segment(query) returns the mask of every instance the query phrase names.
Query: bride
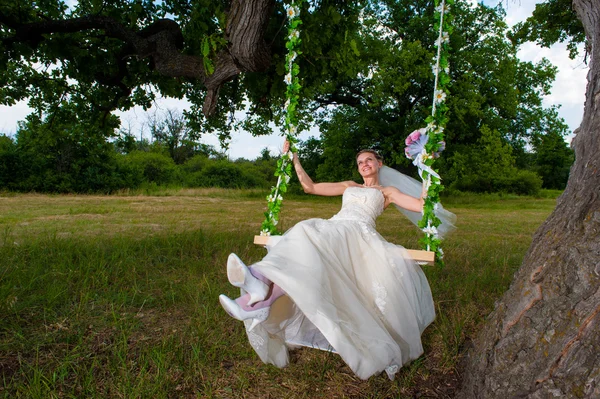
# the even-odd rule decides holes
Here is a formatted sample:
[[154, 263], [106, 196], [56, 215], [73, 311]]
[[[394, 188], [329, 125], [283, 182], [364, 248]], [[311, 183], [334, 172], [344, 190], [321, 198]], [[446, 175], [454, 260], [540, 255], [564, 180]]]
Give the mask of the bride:
[[[300, 222], [280, 237], [273, 237], [267, 246], [268, 254], [260, 261], [248, 267], [234, 254], [229, 255], [227, 273], [230, 282], [241, 289], [241, 296], [234, 301], [223, 294], [219, 297], [221, 305], [232, 317], [244, 321], [249, 341], [263, 362], [283, 367], [289, 363], [288, 348], [306, 346], [338, 353], [358, 377], [366, 379], [385, 370], [391, 380], [401, 366], [423, 354], [421, 334], [435, 318], [432, 294], [424, 273], [403, 247], [389, 243], [375, 231], [375, 219], [391, 204], [417, 215], [423, 210], [423, 194], [418, 198], [405, 194], [395, 186], [384, 186], [380, 174], [384, 168], [381, 157], [374, 150], [363, 150], [356, 155], [358, 170], [364, 181], [362, 185], [352, 181], [332, 183], [314, 183], [302, 167], [298, 157], [294, 153], [293, 163], [304, 192], [326, 196], [344, 195], [342, 209], [329, 220], [311, 219]], [[290, 148], [286, 141], [284, 152]]]

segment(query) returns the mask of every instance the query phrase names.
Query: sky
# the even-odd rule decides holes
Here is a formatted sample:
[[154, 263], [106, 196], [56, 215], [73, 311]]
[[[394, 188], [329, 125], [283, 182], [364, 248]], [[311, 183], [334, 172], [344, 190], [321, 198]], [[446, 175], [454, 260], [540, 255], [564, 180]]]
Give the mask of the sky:
[[[544, 106], [560, 105], [559, 114], [565, 121], [572, 132], [580, 125], [583, 115], [583, 107], [585, 99], [586, 78], [588, 67], [584, 64], [582, 54], [575, 60], [569, 59], [566, 44], [560, 43], [548, 48], [542, 48], [533, 43], [523, 44], [518, 54], [521, 60], [526, 61], [538, 62], [545, 57], [558, 68], [558, 73], [550, 94], [544, 98]], [[227, 153], [230, 159], [244, 158], [249, 159], [255, 159], [266, 146], [274, 154], [278, 154], [282, 145], [282, 139], [279, 129], [273, 125], [274, 134], [267, 136], [253, 137], [245, 131], [232, 131]], [[507, 10], [507, 24], [511, 26], [527, 18], [541, 0], [483, 0], [486, 5], [494, 6], [501, 1]], [[10, 107], [0, 105], [0, 132], [11, 135], [15, 133], [18, 121], [23, 119], [31, 110], [24, 101]], [[129, 111], [116, 113], [121, 117], [122, 126], [131, 126], [134, 133], [140, 131], [147, 117], [145, 112], [139, 106]], [[156, 109], [160, 112], [170, 109], [182, 111], [190, 106], [187, 101], [167, 98], [157, 100], [156, 104], [150, 112]], [[220, 148], [217, 137], [206, 135], [200, 141]], [[316, 127], [309, 131], [300, 133], [300, 139], [304, 140], [311, 136], [318, 136], [319, 132]], [[478, 0], [468, 0], [474, 3]], [[568, 136], [567, 141], [573, 136]]]

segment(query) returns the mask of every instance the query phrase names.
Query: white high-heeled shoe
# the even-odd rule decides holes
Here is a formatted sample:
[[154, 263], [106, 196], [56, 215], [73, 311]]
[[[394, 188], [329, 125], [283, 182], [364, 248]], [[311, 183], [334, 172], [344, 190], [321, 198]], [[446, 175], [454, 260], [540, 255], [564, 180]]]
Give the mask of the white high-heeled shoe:
[[248, 303], [250, 305], [265, 299], [267, 297], [269, 290], [269, 286], [260, 280], [253, 276], [248, 268], [239, 258], [236, 254], [232, 253], [228, 256], [227, 269], [227, 274], [229, 282], [235, 286], [244, 289], [250, 295], [250, 299]]
[[241, 308], [236, 302], [222, 293], [219, 297], [219, 301], [221, 305], [228, 314], [232, 317], [238, 320], [243, 321], [248, 319], [252, 319], [251, 326], [250, 324], [249, 331], [251, 331], [257, 325], [267, 319], [270, 311], [270, 307], [265, 307], [257, 310], [247, 311]]

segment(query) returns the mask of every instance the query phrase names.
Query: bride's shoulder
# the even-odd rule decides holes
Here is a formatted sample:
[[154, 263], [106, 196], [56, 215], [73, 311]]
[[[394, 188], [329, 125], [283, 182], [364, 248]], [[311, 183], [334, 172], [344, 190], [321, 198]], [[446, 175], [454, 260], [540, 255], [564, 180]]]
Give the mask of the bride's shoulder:
[[346, 187], [346, 189], [351, 188], [362, 188], [363, 186], [353, 181], [345, 181], [340, 183], [344, 184]]
[[400, 190], [393, 186], [383, 186], [381, 189], [382, 193], [387, 196], [387, 195], [391, 194], [400, 193]]

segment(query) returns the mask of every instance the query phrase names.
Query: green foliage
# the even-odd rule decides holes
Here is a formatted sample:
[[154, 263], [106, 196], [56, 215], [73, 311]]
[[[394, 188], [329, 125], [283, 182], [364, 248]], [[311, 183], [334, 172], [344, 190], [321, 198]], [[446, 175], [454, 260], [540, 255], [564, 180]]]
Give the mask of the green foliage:
[[[84, 152], [87, 142], [75, 142], [83, 137], [78, 129], [66, 129], [69, 124], [60, 124], [64, 129], [50, 134], [44, 130], [41, 135], [39, 131], [50, 127], [44, 123], [37, 125], [33, 123], [22, 125], [15, 140], [5, 136], [0, 136], [0, 189], [19, 191], [62, 192], [112, 192], [125, 188], [172, 186], [237, 188], [266, 188], [277, 181], [272, 172], [276, 166], [276, 159], [259, 159], [252, 161], [241, 159], [231, 163], [209, 145], [198, 145], [195, 156], [178, 166], [169, 155], [168, 150], [159, 142], [136, 141], [126, 134], [127, 144], [132, 149], [125, 153], [121, 144], [113, 145], [102, 140], [95, 153]], [[73, 152], [83, 152], [87, 156], [82, 159]], [[51, 145], [46, 140], [52, 136], [57, 142]]]
[[[309, 137], [307, 140], [299, 142], [297, 146], [298, 150], [298, 155], [301, 160], [303, 168], [309, 176], [317, 176], [317, 170], [323, 161], [323, 146], [321, 141], [314, 137]], [[297, 176], [293, 175], [292, 178], [297, 180]]]
[[453, 189], [475, 192], [507, 192], [519, 194], [536, 195], [542, 187], [542, 179], [534, 171], [520, 170], [516, 168], [511, 146], [504, 141], [498, 131], [492, 130], [485, 126], [481, 130], [481, 137], [474, 146], [466, 147], [456, 152], [448, 161], [449, 169], [445, 177]]
[[571, 0], [547, 0], [537, 5], [533, 13], [526, 21], [516, 24], [509, 36], [516, 43], [523, 43], [527, 41], [534, 41], [541, 46], [548, 47], [557, 42], [563, 42], [568, 41], [567, 48], [569, 51], [570, 58], [574, 59], [578, 53], [578, 44], [585, 42], [585, 34], [582, 23], [578, 18], [573, 8]]
[[[232, 188], [252, 188], [259, 187], [264, 188], [268, 187], [269, 179], [265, 174], [265, 169], [260, 167], [249, 161], [237, 162], [233, 163], [226, 160], [219, 160], [211, 159], [200, 156], [196, 156], [188, 161], [182, 166], [187, 172], [184, 176], [186, 186], [191, 187], [209, 187]], [[273, 174], [274, 163], [268, 163], [268, 176]]]
[[16, 134], [15, 160], [19, 166], [18, 179], [13, 184], [13, 188], [20, 191], [65, 192], [107, 192], [120, 188], [121, 183], [115, 173], [116, 167], [115, 152], [112, 144], [105, 140], [111, 136], [116, 124], [116, 118], [110, 117], [100, 123], [90, 123], [87, 113], [91, 110], [66, 102], [54, 110], [43, 120], [34, 114], [29, 115], [26, 122], [21, 123]]
[[181, 164], [194, 155], [199, 144], [200, 133], [191, 128], [184, 117], [178, 111], [171, 109], [167, 109], [165, 113], [161, 115], [156, 112], [148, 117], [148, 125], [150, 133], [156, 144], [160, 145], [166, 149], [169, 155], [175, 163]]
[[261, 235], [269, 235], [278, 233], [276, 228], [283, 199], [283, 194], [287, 192], [289, 182], [292, 175], [292, 168], [293, 154], [297, 151], [295, 145], [298, 141], [297, 137], [298, 131], [298, 115], [297, 110], [300, 93], [299, 65], [294, 61], [301, 55], [300, 45], [302, 41], [299, 28], [302, 24], [300, 14], [305, 0], [292, 0], [290, 4], [285, 7], [288, 20], [288, 32], [286, 46], [288, 51], [285, 59], [286, 63], [286, 74], [284, 80], [286, 84], [284, 128], [286, 139], [289, 143], [290, 147], [288, 152], [283, 154], [277, 162], [275, 173], [278, 179], [275, 185], [271, 188], [271, 192], [267, 198], [267, 212], [265, 212], [265, 219], [261, 226]]
[[[343, 92], [354, 100], [329, 109], [321, 114], [319, 120], [323, 150], [323, 165], [319, 170], [320, 178], [337, 179], [341, 177], [348, 178], [353, 154], [360, 149], [372, 147], [380, 151], [388, 165], [405, 172], [412, 170], [404, 156], [402, 143], [410, 132], [423, 126], [428, 115], [433, 90], [431, 59], [434, 53], [435, 32], [430, 23], [434, 11], [431, 2], [419, 1], [409, 4], [389, 1], [366, 9], [360, 62], [365, 72], [351, 79], [347, 79], [336, 92]], [[537, 63], [523, 62], [517, 58], [518, 47], [506, 39], [507, 26], [504, 20], [504, 11], [500, 8], [491, 8], [481, 4], [472, 7], [461, 1], [451, 7], [454, 18], [454, 29], [450, 35], [449, 55], [448, 120], [444, 133], [447, 146], [443, 157], [451, 157], [455, 151], [460, 151], [476, 142], [481, 134], [480, 127], [484, 125], [499, 132], [515, 150], [513, 155], [524, 155], [534, 137], [544, 135], [554, 126], [566, 126], [554, 109], [543, 108], [542, 98], [549, 93], [557, 69], [544, 59]], [[440, 161], [440, 175], [446, 180], [447, 163]], [[519, 159], [520, 165], [527, 162], [523, 159]]]
[[115, 147], [117, 151], [122, 154], [127, 154], [135, 150], [137, 146], [136, 140], [134, 136], [130, 133], [121, 129], [118, 133], [117, 137], [114, 142]]
[[[436, 252], [437, 263], [443, 264], [443, 252], [441, 248], [441, 239], [437, 233], [437, 229], [440, 225], [441, 221], [436, 213], [436, 208], [440, 202], [440, 194], [444, 187], [441, 183], [441, 178], [433, 167], [436, 159], [445, 147], [444, 136], [444, 131], [448, 122], [448, 113], [449, 109], [446, 103], [446, 99], [451, 81], [449, 67], [449, 35], [455, 30], [452, 25], [453, 17], [450, 11], [454, 2], [453, 0], [441, 1], [435, 0], [434, 29], [439, 32], [435, 44], [437, 52], [433, 59], [433, 66], [434, 84], [432, 97], [433, 103], [430, 116], [425, 119], [426, 127], [419, 130], [426, 134], [428, 139], [420, 154], [414, 156], [406, 155], [416, 163], [426, 188], [426, 193], [422, 210], [423, 216], [418, 225], [425, 233], [424, 237], [420, 240], [422, 248]], [[408, 138], [404, 144], [408, 145]]]
[[560, 133], [553, 130], [538, 139], [534, 145], [535, 147], [535, 170], [543, 178], [543, 187], [549, 189], [564, 189], [567, 183], [570, 168], [574, 161], [574, 154], [573, 150], [569, 148], [563, 137]]
[[15, 143], [12, 138], [5, 135], [0, 135], [0, 190], [2, 190], [14, 188], [18, 180], [19, 172], [21, 167]]
[[452, 187], [462, 191], [480, 193], [488, 193], [499, 192], [537, 196], [542, 188], [542, 179], [538, 174], [532, 171], [513, 169], [514, 174], [509, 176], [502, 175], [496, 176], [483, 176], [479, 174], [467, 174]]
[[[122, 41], [104, 36], [101, 30], [48, 34], [36, 42], [19, 43], [10, 41], [16, 26], [3, 21], [0, 37], [0, 103], [11, 104], [27, 98], [41, 124], [56, 126], [57, 109], [67, 107], [61, 120], [63, 134], [54, 129], [37, 130], [35, 137], [15, 137], [14, 157], [4, 170], [26, 159], [27, 163], [3, 181], [12, 189], [51, 191], [108, 191], [141, 184], [146, 179], [123, 158], [115, 157], [113, 145], [121, 155], [136, 151], [164, 151], [180, 166], [199, 152], [214, 158], [215, 152], [197, 145], [200, 134], [215, 132], [225, 142], [233, 126], [259, 134], [270, 133], [269, 122], [302, 130], [310, 121], [319, 124], [322, 135], [318, 164], [308, 165], [318, 180], [342, 180], [356, 178], [354, 156], [357, 150], [371, 146], [381, 151], [388, 165], [414, 175], [414, 169], [404, 157], [402, 143], [409, 132], [422, 126], [431, 104], [432, 83], [431, 64], [437, 31], [431, 22], [435, 12], [433, 1], [364, 0], [351, 2], [327, 1], [300, 3], [301, 18], [284, 33], [285, 2], [276, 2], [264, 36], [273, 54], [271, 67], [264, 73], [249, 73], [236, 77], [221, 88], [216, 118], [207, 121], [200, 113], [206, 90], [200, 82], [157, 75], [149, 59], [125, 56], [129, 49]], [[440, 75], [441, 82], [448, 85], [448, 123], [444, 132], [447, 144], [446, 158], [438, 160], [443, 181], [450, 183], [461, 154], [469, 159], [469, 147], [479, 140], [484, 125], [497, 132], [512, 146], [517, 165], [541, 172], [548, 167], [536, 166], [534, 156], [528, 153], [537, 137], [542, 137], [555, 126], [565, 126], [555, 110], [543, 108], [541, 98], [548, 93], [557, 70], [545, 59], [537, 63], [523, 63], [516, 58], [520, 43], [544, 34], [546, 43], [567, 37], [583, 40], [567, 0], [549, 0], [537, 6], [535, 15], [509, 37], [503, 9], [459, 2], [452, 7], [455, 28], [449, 35], [448, 57], [439, 61], [451, 71]], [[207, 73], [215, 66], [215, 56], [224, 46], [228, 0], [185, 2], [169, 0], [163, 2], [119, 1], [112, 2], [82, 1], [70, 8], [65, 1], [29, 2], [10, 0], [0, 4], [0, 16], [15, 24], [75, 18], [91, 14], [110, 17], [132, 30], [145, 29], [160, 18], [171, 18], [181, 26], [183, 53], [201, 57]], [[122, 134], [111, 144], [118, 121], [108, 113], [115, 109], [126, 110], [137, 104], [149, 108], [156, 95], [179, 98], [186, 97], [193, 105], [182, 115], [175, 115], [169, 128], [163, 117], [157, 118], [153, 144]], [[235, 112], [248, 109], [248, 117], [237, 122]], [[79, 139], [76, 130], [95, 137]], [[289, 49], [296, 53], [290, 70]], [[283, 80], [288, 72], [293, 79], [289, 86]], [[181, 175], [170, 181], [190, 181]], [[299, 27], [301, 35], [289, 37]], [[283, 109], [286, 93], [290, 99]]]
[[177, 182], [177, 169], [175, 163], [169, 156], [160, 153], [148, 152], [134, 151], [121, 157], [119, 162], [122, 170], [127, 171], [128, 181], [132, 183], [131, 187], [136, 187], [143, 182], [154, 183], [161, 185], [173, 184]]

